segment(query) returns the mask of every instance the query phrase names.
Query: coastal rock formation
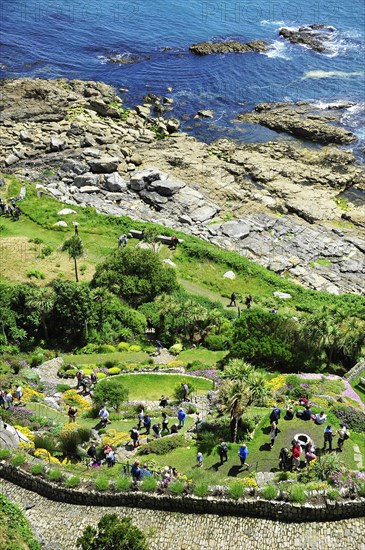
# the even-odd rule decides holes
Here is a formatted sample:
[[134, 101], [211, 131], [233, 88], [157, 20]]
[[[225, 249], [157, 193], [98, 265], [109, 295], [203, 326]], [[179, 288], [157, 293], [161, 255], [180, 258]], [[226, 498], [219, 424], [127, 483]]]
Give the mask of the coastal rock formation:
[[332, 123], [339, 121], [339, 113], [333, 107], [324, 111], [323, 109], [319, 110], [315, 105], [305, 102], [299, 102], [297, 103], [265, 103], [257, 105], [254, 113], [246, 113], [239, 115], [238, 120], [260, 124], [278, 132], [286, 132], [299, 138], [324, 144], [328, 144], [332, 143], [344, 145], [354, 143], [357, 138], [349, 131], [341, 127], [336, 126]]
[[320, 24], [311, 24], [313, 25], [302, 26], [296, 29], [290, 28], [280, 28], [279, 35], [288, 40], [294, 44], [300, 44], [308, 47], [319, 53], [323, 53], [328, 51], [328, 47], [327, 43], [332, 40], [334, 31], [337, 30], [333, 27]]
[[258, 40], [246, 43], [235, 40], [228, 40], [230, 41], [216, 42], [203, 42], [192, 44], [188, 49], [193, 53], [199, 55], [221, 54], [232, 53], [259, 52], [265, 52], [268, 48], [267, 42], [263, 40]]
[[[324, 147], [308, 148], [292, 141], [240, 145], [225, 138], [209, 145], [176, 130], [179, 121], [151, 116], [151, 103], [138, 106], [119, 117], [98, 115], [94, 108], [96, 101], [113, 107], [117, 104], [113, 88], [100, 83], [62, 80], [49, 81], [21, 79], [2, 82], [2, 134], [0, 138], [0, 163], [4, 170], [35, 183], [42, 181], [40, 192], [49, 194], [69, 205], [91, 206], [104, 213], [157, 223], [194, 235], [223, 248], [236, 251], [275, 271], [311, 288], [333, 292], [364, 292], [365, 241], [363, 235], [364, 226], [365, 182], [363, 167], [355, 163], [354, 155], [333, 145]], [[338, 120], [336, 109], [322, 110], [321, 115], [334, 131], [343, 129], [334, 125]], [[254, 115], [264, 115], [276, 109], [270, 104], [259, 105]], [[57, 137], [65, 145], [52, 150], [49, 146], [51, 136]], [[314, 107], [308, 104], [297, 104], [294, 108], [309, 113]], [[308, 119], [316, 121], [317, 113], [307, 114]], [[345, 200], [343, 196], [354, 197], [360, 202]], [[277, 108], [283, 112], [286, 108], [280, 103]]]

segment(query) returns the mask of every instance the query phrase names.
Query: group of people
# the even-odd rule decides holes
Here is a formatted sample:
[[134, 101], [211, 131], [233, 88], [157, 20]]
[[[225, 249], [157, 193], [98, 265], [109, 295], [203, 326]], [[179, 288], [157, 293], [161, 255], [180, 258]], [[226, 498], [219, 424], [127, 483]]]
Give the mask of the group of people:
[[[161, 414], [161, 421], [153, 424], [150, 415], [141, 409], [138, 414], [138, 424], [133, 427], [130, 432], [133, 448], [135, 448], [141, 445], [140, 440], [140, 431], [143, 427], [145, 431], [143, 435], [151, 435], [151, 429], [155, 439], [161, 438], [163, 433], [168, 434], [177, 434], [179, 429], [183, 427], [187, 416], [185, 411], [180, 407], [177, 414], [178, 424], [174, 423], [169, 428], [169, 418], [165, 410]], [[167, 398], [162, 394], [160, 402], [160, 406], [165, 408], [167, 405]], [[197, 413], [198, 420], [196, 422], [201, 420], [199, 414]]]
[[0, 215], [11, 217], [14, 221], [18, 221], [21, 213], [21, 211], [18, 205], [16, 204], [15, 199], [11, 199], [11, 203], [10, 205], [6, 203], [0, 198]]
[[17, 401], [17, 404], [21, 404], [22, 400], [23, 393], [22, 388], [21, 386], [18, 386], [14, 393], [10, 388], [9, 391], [8, 391], [0, 389], [0, 406], [3, 408], [8, 408], [12, 407], [14, 403], [14, 399], [18, 400]]
[[180, 476], [175, 467], [169, 466], [164, 467], [161, 472], [153, 472], [149, 468], [147, 463], [141, 464], [137, 458], [134, 462], [131, 468], [131, 473], [133, 481], [136, 483], [143, 481], [145, 478], [154, 476], [159, 478], [160, 482], [160, 488], [163, 489], [168, 487], [169, 483], [174, 480], [179, 478]]
[[97, 383], [98, 380], [96, 375], [94, 371], [92, 371], [90, 375], [84, 375], [83, 371], [79, 370], [76, 375], [77, 383], [76, 389], [82, 388], [82, 390], [86, 395], [86, 393], [90, 393]]
[[[228, 307], [237, 307], [236, 301], [237, 299], [235, 292], [232, 292], [230, 299], [230, 303]], [[251, 303], [253, 299], [251, 295], [247, 295], [245, 299], [245, 304], [248, 310], [251, 306]]]
[[92, 443], [88, 449], [87, 454], [91, 460], [91, 467], [99, 468], [103, 463], [106, 463], [108, 467], [113, 467], [116, 462], [115, 452], [110, 445], [105, 445], [103, 448], [103, 458], [98, 457], [97, 453], [97, 449], [95, 443]]

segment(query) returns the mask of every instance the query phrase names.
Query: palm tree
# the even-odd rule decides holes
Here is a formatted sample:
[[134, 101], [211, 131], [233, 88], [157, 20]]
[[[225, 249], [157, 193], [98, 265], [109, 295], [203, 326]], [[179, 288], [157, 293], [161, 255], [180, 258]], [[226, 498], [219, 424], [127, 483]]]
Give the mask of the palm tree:
[[62, 247], [62, 251], [67, 251], [69, 255], [70, 259], [74, 259], [74, 266], [76, 282], [79, 282], [77, 266], [77, 261], [84, 253], [82, 240], [79, 236], [75, 235], [66, 241], [65, 241]]
[[49, 337], [47, 323], [47, 318], [53, 307], [55, 299], [55, 296], [53, 292], [45, 288], [41, 288], [35, 289], [33, 295], [27, 297], [26, 304], [29, 308], [34, 309], [40, 316], [41, 321], [44, 333], [45, 340], [48, 341]]

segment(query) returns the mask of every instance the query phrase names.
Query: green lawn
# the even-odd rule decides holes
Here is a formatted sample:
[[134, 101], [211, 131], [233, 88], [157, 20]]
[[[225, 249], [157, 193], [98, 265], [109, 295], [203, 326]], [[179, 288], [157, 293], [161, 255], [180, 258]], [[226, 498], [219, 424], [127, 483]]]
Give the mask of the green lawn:
[[[123, 384], [129, 391], [129, 401], [136, 401], [140, 400], [155, 401], [159, 400], [162, 394], [172, 397], [175, 386], [188, 378], [186, 375], [150, 374], [127, 374], [114, 377], [121, 380]], [[205, 379], [192, 377], [190, 378], [195, 388], [194, 394], [201, 395], [212, 389], [212, 381]]]
[[122, 351], [124, 352], [105, 353], [83, 354], [77, 355], [67, 354], [61, 355], [65, 362], [69, 363], [73, 363], [81, 365], [88, 364], [100, 364], [106, 361], [117, 361], [123, 363], [140, 363], [148, 360], [150, 356], [148, 353], [142, 351], [138, 352], [134, 352]]
[[228, 351], [211, 351], [204, 348], [198, 348], [186, 350], [180, 353], [177, 359], [188, 363], [195, 361], [199, 361], [210, 366], [215, 366], [217, 362], [227, 355]]
[[364, 384], [360, 382], [360, 378], [365, 378], [364, 372], [362, 375], [360, 375], [354, 379], [351, 383], [352, 388], [354, 389], [361, 399], [364, 404], [365, 404], [365, 384]]

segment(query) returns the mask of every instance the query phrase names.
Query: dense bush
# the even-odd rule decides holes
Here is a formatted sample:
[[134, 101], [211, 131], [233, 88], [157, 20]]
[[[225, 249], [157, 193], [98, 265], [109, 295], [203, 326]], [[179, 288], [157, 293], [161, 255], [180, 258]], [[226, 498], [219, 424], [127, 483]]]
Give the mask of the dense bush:
[[226, 335], [219, 335], [213, 334], [215, 335], [210, 335], [205, 338], [204, 343], [205, 347], [210, 350], [214, 351], [218, 351], [227, 349], [229, 344], [229, 341]]
[[276, 486], [272, 484], [267, 484], [261, 489], [260, 494], [264, 499], [269, 500], [274, 500], [277, 498], [278, 494], [278, 490]]
[[145, 455], [153, 453], [159, 455], [164, 455], [175, 449], [180, 447], [184, 447], [186, 443], [184, 435], [171, 435], [173, 436], [168, 436], [152, 441], [148, 444], [140, 448], [138, 452], [141, 455]]
[[208, 483], [203, 480], [201, 481], [197, 481], [193, 486], [193, 494], [196, 496], [203, 498], [207, 496], [209, 491], [209, 487]]
[[298, 483], [294, 483], [294, 484], [290, 486], [288, 492], [289, 500], [296, 503], [303, 504], [308, 500], [308, 497], [306, 493], [305, 485], [300, 484]]
[[80, 477], [78, 476], [72, 476], [68, 478], [67, 478], [65, 482], [66, 487], [70, 488], [74, 488], [80, 485], [81, 481]]
[[228, 493], [230, 497], [231, 498], [237, 500], [243, 497], [244, 492], [244, 488], [241, 482], [237, 480], [232, 482], [228, 485]]
[[119, 492], [127, 491], [130, 488], [131, 484], [131, 478], [126, 476], [120, 476], [122, 477], [118, 477], [115, 482], [115, 489]]
[[365, 433], [365, 413], [352, 407], [337, 405], [330, 410], [347, 428], [351, 429], [360, 433]]
[[9, 550], [27, 549], [32, 550], [40, 550], [42, 545], [35, 539], [24, 515], [19, 508], [6, 499], [5, 495], [0, 493], [0, 519], [2, 548]]
[[57, 468], [53, 468], [48, 472], [48, 476], [49, 480], [54, 482], [59, 481], [62, 479], [62, 474], [61, 470]]
[[183, 481], [179, 480], [175, 480], [171, 482], [168, 487], [169, 492], [174, 495], [182, 495], [184, 491], [185, 487], [185, 485]]
[[76, 544], [84, 550], [148, 550], [144, 533], [132, 524], [130, 517], [124, 517], [120, 519], [116, 514], [106, 514], [100, 520], [96, 529], [88, 525], [81, 536], [77, 539]]
[[101, 474], [94, 479], [94, 482], [96, 490], [100, 491], [104, 491], [108, 490], [109, 486], [109, 480], [105, 475]]

